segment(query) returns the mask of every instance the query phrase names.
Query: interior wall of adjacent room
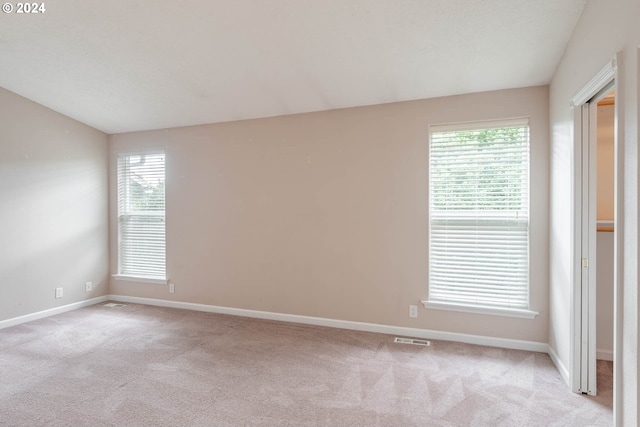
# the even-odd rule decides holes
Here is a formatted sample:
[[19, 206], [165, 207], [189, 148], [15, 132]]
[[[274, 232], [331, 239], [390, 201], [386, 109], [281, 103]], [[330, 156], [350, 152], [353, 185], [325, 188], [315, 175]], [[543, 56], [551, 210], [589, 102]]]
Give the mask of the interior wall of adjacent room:
[[[165, 299], [228, 307], [482, 335], [547, 343], [548, 335], [548, 86], [541, 86], [366, 107], [217, 124], [115, 135], [110, 137], [111, 171], [115, 169], [116, 152], [154, 147], [165, 148], [167, 155], [166, 215], [167, 233], [167, 271], [176, 293], [169, 295], [167, 286], [111, 280], [112, 294]], [[408, 308], [428, 296], [428, 133], [430, 124], [498, 119], [514, 117], [531, 117], [531, 308], [541, 313], [535, 320], [422, 309], [417, 319], [408, 317]], [[115, 192], [111, 191], [111, 272], [117, 270]], [[111, 189], [116, 187], [115, 175], [111, 174]]]
[[[107, 135], [8, 91], [0, 88], [0, 233], [2, 244], [0, 250], [0, 321], [104, 295], [108, 292], [108, 160]], [[55, 287], [63, 287], [63, 298], [55, 299]], [[92, 281], [93, 292], [85, 292], [86, 281]]]
[[[601, 230], [599, 225], [596, 246], [596, 293], [596, 346], [599, 358], [611, 360], [613, 354], [614, 306], [613, 300], [614, 292], [614, 233], [605, 229]], [[608, 225], [614, 218], [615, 171], [614, 166], [615, 155], [614, 146], [614, 105], [597, 106], [597, 200], [596, 217], [599, 222], [606, 221]]]
[[621, 363], [616, 366], [617, 371], [625, 373], [620, 377], [618, 403], [620, 412], [619, 425], [638, 425], [638, 286], [638, 158], [637, 154], [638, 134], [638, 64], [637, 48], [640, 43], [640, 27], [636, 24], [640, 11], [640, 3], [635, 0], [623, 0], [615, 2], [588, 1], [550, 85], [551, 169], [550, 256], [550, 327], [549, 344], [564, 365], [570, 366], [571, 320], [572, 256], [572, 213], [573, 149], [572, 114], [569, 102], [618, 52], [622, 52], [622, 62], [618, 64], [623, 80], [623, 88], [616, 93], [616, 102], [622, 114], [623, 129], [618, 142], [623, 145], [623, 155], [620, 161], [624, 191], [618, 196], [622, 199], [623, 211], [616, 226], [623, 224], [623, 269], [620, 273], [623, 302], [620, 308], [622, 316], [620, 341], [622, 345]]

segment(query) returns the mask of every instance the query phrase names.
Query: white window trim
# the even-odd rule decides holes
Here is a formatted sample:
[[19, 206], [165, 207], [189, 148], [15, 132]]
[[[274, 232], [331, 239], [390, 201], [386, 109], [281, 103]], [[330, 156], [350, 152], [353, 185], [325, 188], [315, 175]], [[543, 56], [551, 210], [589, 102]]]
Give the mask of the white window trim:
[[169, 280], [166, 278], [156, 278], [137, 276], [118, 274], [113, 274], [112, 276], [115, 280], [122, 281], [140, 282], [147, 283], [163, 285], [167, 285]]
[[[158, 148], [151, 149], [147, 149], [126, 151], [120, 151], [116, 153], [116, 215], [118, 240], [117, 247], [117, 255], [118, 261], [117, 265], [118, 273], [111, 275], [115, 280], [124, 281], [146, 283], [165, 285], [169, 283], [168, 277], [166, 274], [166, 259], [165, 262], [165, 277], [151, 276], [140, 276], [120, 273], [121, 269], [120, 261], [121, 257], [120, 250], [120, 222], [119, 205], [120, 201], [119, 196], [119, 182], [120, 178], [119, 169], [119, 159], [124, 156], [151, 155], [163, 154], [165, 157], [165, 183], [166, 181], [166, 153], [164, 149]], [[165, 210], [162, 220], [166, 223], [166, 192], [165, 195]], [[166, 244], [166, 235], [165, 237], [165, 246]]]
[[[452, 311], [477, 314], [492, 315], [530, 319], [536, 318], [539, 313], [529, 308], [517, 308], [501, 307], [481, 306], [445, 301], [432, 301], [427, 299], [420, 301], [426, 309], [430, 309]], [[467, 130], [507, 127], [529, 126], [529, 118], [517, 118], [511, 119], [488, 121], [457, 123], [430, 126], [429, 135], [431, 141], [431, 135], [435, 132], [462, 131]], [[530, 299], [531, 283], [529, 278], [527, 289]], [[529, 214], [527, 219], [527, 223], [530, 227], [530, 204], [529, 206]], [[530, 198], [530, 186], [528, 190]], [[529, 187], [531, 182], [529, 177]]]
[[427, 301], [429, 300], [421, 300], [421, 302], [425, 308], [430, 309], [452, 311], [477, 314], [494, 315], [529, 319], [533, 319], [537, 317], [539, 313], [537, 311], [522, 309], [496, 308], [490, 307], [484, 307], [450, 303]]
[[430, 134], [434, 132], [439, 132], [458, 131], [484, 129], [508, 127], [529, 126], [530, 122], [529, 118], [525, 117], [521, 117], [517, 118], [500, 120], [493, 120], [469, 122], [465, 122], [442, 124], [438, 124], [430, 125]]

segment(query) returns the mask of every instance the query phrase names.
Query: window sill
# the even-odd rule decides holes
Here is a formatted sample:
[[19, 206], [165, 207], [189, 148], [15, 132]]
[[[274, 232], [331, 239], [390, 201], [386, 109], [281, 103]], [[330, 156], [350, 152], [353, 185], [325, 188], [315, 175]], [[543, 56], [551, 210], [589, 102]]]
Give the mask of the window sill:
[[482, 307], [459, 304], [436, 302], [425, 300], [421, 301], [425, 308], [430, 309], [453, 311], [478, 314], [492, 315], [521, 318], [532, 319], [536, 318], [539, 313], [535, 311], [523, 309], [497, 308]]
[[166, 278], [160, 278], [148, 277], [136, 276], [117, 274], [111, 275], [115, 280], [124, 281], [139, 282], [157, 284], [163, 285], [167, 285], [168, 281]]

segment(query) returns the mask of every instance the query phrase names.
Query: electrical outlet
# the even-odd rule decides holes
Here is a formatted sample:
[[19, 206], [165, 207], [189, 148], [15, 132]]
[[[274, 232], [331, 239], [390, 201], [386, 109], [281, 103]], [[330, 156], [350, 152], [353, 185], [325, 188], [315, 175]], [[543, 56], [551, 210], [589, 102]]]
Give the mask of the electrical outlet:
[[175, 286], [173, 282], [170, 282], [169, 285], [169, 293], [175, 293]]
[[63, 297], [63, 288], [61, 287], [59, 287], [55, 289], [55, 298], [58, 299]]
[[417, 318], [418, 316], [418, 307], [415, 305], [409, 305], [409, 317], [413, 318]]
[[92, 290], [92, 282], [86, 282], [85, 285], [85, 291], [87, 292], [91, 292]]

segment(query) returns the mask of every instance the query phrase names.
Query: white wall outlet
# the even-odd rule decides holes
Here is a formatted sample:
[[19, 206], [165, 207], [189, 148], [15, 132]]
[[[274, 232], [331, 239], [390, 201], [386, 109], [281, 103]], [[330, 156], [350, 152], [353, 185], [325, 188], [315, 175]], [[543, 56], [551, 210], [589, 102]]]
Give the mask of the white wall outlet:
[[87, 292], [91, 292], [92, 290], [92, 281], [91, 283], [90, 281], [85, 283], [85, 291]]
[[418, 316], [418, 307], [415, 305], [409, 305], [409, 317], [413, 318], [417, 318]]
[[169, 293], [175, 293], [175, 286], [173, 282], [170, 282], [169, 285]]
[[61, 287], [59, 287], [55, 289], [55, 298], [58, 299], [63, 297], [63, 288]]

